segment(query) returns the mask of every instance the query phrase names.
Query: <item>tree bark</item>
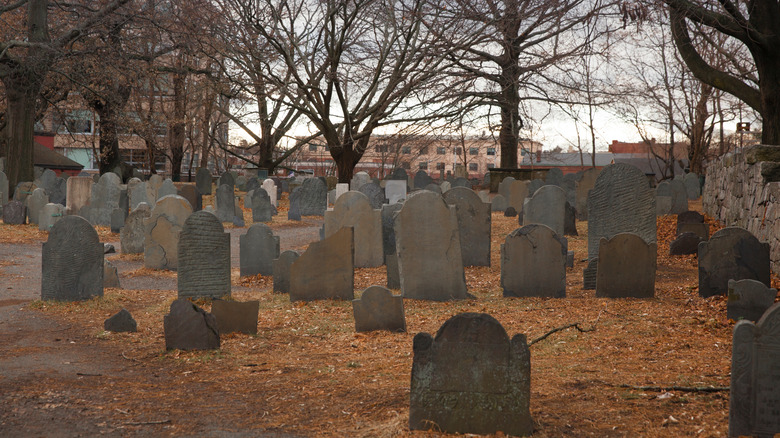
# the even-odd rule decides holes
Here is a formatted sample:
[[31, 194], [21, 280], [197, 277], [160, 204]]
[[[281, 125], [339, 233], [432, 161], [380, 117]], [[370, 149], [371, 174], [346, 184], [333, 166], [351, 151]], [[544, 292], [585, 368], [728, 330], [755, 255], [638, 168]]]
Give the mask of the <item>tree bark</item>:
[[16, 185], [20, 182], [34, 180], [34, 146], [35, 104], [42, 85], [42, 80], [36, 80], [36, 75], [29, 76], [20, 74], [5, 78], [4, 83], [6, 91], [7, 109], [7, 122], [4, 131], [5, 136], [2, 156], [6, 157], [5, 172], [9, 182], [9, 196], [13, 196]]
[[184, 146], [186, 134], [186, 127], [185, 123], [186, 115], [186, 89], [185, 85], [186, 79], [186, 75], [182, 73], [176, 73], [173, 79], [174, 101], [173, 121], [170, 126], [169, 144], [170, 148], [171, 170], [171, 176], [173, 181], [180, 181], [181, 173], [181, 166], [184, 155]]

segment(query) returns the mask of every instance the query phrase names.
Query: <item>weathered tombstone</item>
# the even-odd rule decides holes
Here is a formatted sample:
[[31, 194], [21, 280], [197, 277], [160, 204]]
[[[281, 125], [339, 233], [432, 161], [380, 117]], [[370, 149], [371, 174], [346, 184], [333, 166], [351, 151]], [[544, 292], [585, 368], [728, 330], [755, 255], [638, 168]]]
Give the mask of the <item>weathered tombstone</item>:
[[598, 262], [596, 277], [596, 296], [611, 298], [650, 298], [654, 297], [657, 254], [657, 245], [653, 243], [647, 243], [638, 235], [631, 233], [620, 233], [609, 239], [603, 237], [599, 246]]
[[401, 287], [399, 266], [398, 265], [398, 258], [397, 254], [393, 253], [394, 254], [385, 255], [386, 272], [387, 280], [387, 288], [392, 289], [400, 289]]
[[187, 218], [183, 225], [178, 244], [178, 265], [177, 280], [179, 297], [208, 297], [213, 298], [231, 295], [231, 275], [230, 234], [226, 233], [220, 221], [212, 213], [201, 211], [192, 214]]
[[352, 300], [354, 296], [354, 261], [353, 230], [349, 227], [344, 227], [326, 239], [311, 243], [306, 251], [291, 264], [290, 271], [290, 282], [289, 293], [291, 301], [308, 301], [324, 299], [333, 299]]
[[202, 196], [199, 192], [196, 186], [191, 184], [187, 184], [182, 186], [178, 191], [178, 195], [186, 199], [190, 204], [194, 211], [198, 211], [202, 210]]
[[159, 191], [164, 182], [164, 180], [161, 175], [157, 174], [152, 174], [149, 178], [145, 183], [147, 202], [154, 203], [158, 200], [162, 198], [162, 196], [159, 196]]
[[103, 295], [103, 278], [104, 248], [94, 228], [84, 218], [77, 216], [68, 216], [54, 224], [50, 231], [47, 242], [43, 243], [42, 252], [41, 300], [75, 301], [84, 300]]
[[582, 172], [583, 173], [578, 181], [577, 181], [575, 190], [576, 194], [576, 207], [579, 220], [588, 220], [588, 198], [590, 190], [594, 188], [597, 179], [600, 173], [600, 169], [596, 168], [590, 168]]
[[699, 290], [700, 296], [705, 297], [727, 294], [729, 280], [754, 279], [770, 287], [770, 249], [768, 243], [762, 243], [747, 230], [736, 227], [728, 227], [718, 231], [708, 241], [700, 243], [698, 249]]
[[514, 177], [508, 176], [499, 182], [497, 194], [502, 195], [505, 199], [510, 199], [510, 188], [513, 182], [516, 181]]
[[428, 185], [433, 183], [433, 179], [423, 170], [418, 170], [414, 176], [414, 188], [421, 189], [425, 189]]
[[753, 321], [758, 321], [762, 316], [774, 303], [777, 293], [777, 289], [769, 288], [759, 281], [748, 279], [742, 280], [729, 280], [728, 287], [727, 318], [736, 321], [742, 319]]
[[44, 189], [40, 188], [36, 188], [31, 195], [27, 197], [25, 201], [27, 209], [28, 223], [33, 224], [39, 224], [39, 216], [43, 206], [49, 203], [49, 199]]
[[34, 182], [19, 182], [16, 187], [13, 196], [13, 200], [19, 201], [24, 203], [37, 187]]
[[545, 185], [538, 190], [529, 198], [527, 198], [523, 207], [523, 225], [528, 225], [534, 223], [543, 224], [549, 226], [559, 236], [564, 236], [564, 231], [566, 195], [563, 189], [557, 186], [551, 185]]
[[230, 187], [231, 191], [235, 188], [235, 178], [233, 174], [233, 172], [227, 171], [220, 176], [220, 177], [218, 181], [218, 187], [222, 185], [227, 185]]
[[333, 235], [344, 227], [351, 227], [354, 231], [354, 266], [363, 268], [380, 266], [384, 263], [383, 250], [381, 211], [373, 209], [367, 197], [359, 191], [350, 191], [339, 197], [333, 209], [326, 212], [324, 227], [326, 238]]
[[367, 196], [371, 205], [373, 209], [381, 209], [384, 204], [385, 200], [385, 194], [384, 190], [378, 185], [372, 182], [363, 184], [356, 190]]
[[511, 181], [508, 186], [507, 192], [508, 196], [506, 199], [508, 207], [514, 207], [518, 213], [523, 211], [525, 200], [529, 195], [528, 188], [529, 184], [528, 181]]
[[104, 261], [103, 286], [105, 288], [121, 288], [119, 280], [118, 271], [116, 267], [110, 261]]
[[431, 183], [424, 187], [423, 190], [425, 190], [433, 192], [441, 195], [443, 193], [440, 186], [439, 185], [435, 183]]
[[166, 350], [178, 349], [183, 350], [201, 350], [220, 349], [220, 337], [216, 319], [212, 314], [206, 312], [185, 298], [180, 298], [172, 302], [169, 314], [164, 316], [164, 330]]
[[323, 216], [327, 208], [327, 186], [318, 178], [306, 178], [300, 188], [300, 196], [299, 200], [300, 214], [303, 216]]
[[507, 435], [518, 436], [530, 435], [533, 431], [533, 423], [530, 413], [530, 354], [524, 334], [515, 335], [511, 340], [499, 322], [488, 314], [462, 313], [451, 318], [443, 324], [434, 337], [427, 333], [419, 333], [414, 337], [409, 419], [409, 427], [413, 430], [427, 430], [434, 426], [439, 430], [447, 433], [492, 434], [500, 431]]
[[698, 250], [698, 244], [704, 240], [699, 235], [689, 232], [683, 232], [676, 237], [670, 244], [670, 248], [669, 255], [684, 255], [697, 254]]
[[396, 332], [406, 332], [406, 327], [403, 304], [403, 297], [399, 295], [393, 295], [391, 291], [381, 286], [372, 286], [363, 291], [360, 299], [356, 299], [352, 301], [354, 319], [356, 332], [365, 332], [379, 330], [386, 330]]
[[564, 225], [564, 235], [571, 236], [578, 236], [578, 231], [576, 225], [576, 210], [568, 200], [565, 204]]
[[747, 436], [762, 437], [773, 437], [780, 432], [780, 374], [780, 303], [776, 303], [766, 311], [756, 325], [750, 321], [740, 321], [735, 325], [733, 334], [729, 407], [729, 437]]
[[90, 222], [96, 225], [111, 226], [111, 214], [113, 210], [119, 208], [120, 188], [120, 180], [118, 176], [112, 172], [108, 172], [102, 175], [96, 184], [92, 185], [90, 205]]
[[262, 188], [268, 193], [271, 203], [274, 207], [278, 207], [278, 192], [277, 187], [275, 183], [272, 179], [265, 179], [262, 184]]
[[57, 177], [56, 173], [50, 169], [45, 169], [36, 183], [36, 185], [40, 188], [44, 189], [49, 198], [49, 202], [65, 205], [66, 201], [66, 182], [64, 178]]
[[2, 171], [0, 171], [0, 208], [9, 202], [9, 182], [6, 174]]
[[289, 199], [288, 220], [292, 220], [301, 221], [301, 207], [300, 203], [301, 195], [301, 187], [295, 187], [290, 194]]
[[679, 235], [687, 232], [696, 234], [703, 240], [705, 241], [709, 239], [709, 225], [704, 222], [704, 217], [699, 213], [695, 211], [687, 211], [677, 215], [677, 221], [676, 234]]
[[560, 238], [550, 227], [540, 224], [531, 224], [515, 230], [506, 237], [505, 243], [501, 245], [501, 284], [504, 297], [545, 297], [564, 298], [566, 294], [566, 259], [567, 253], [566, 246]]
[[473, 190], [463, 187], [455, 187], [444, 194], [443, 199], [449, 205], [455, 206], [458, 228], [463, 266], [490, 266], [491, 244], [491, 225], [492, 221], [490, 205], [483, 202]]
[[212, 193], [212, 176], [210, 170], [206, 168], [199, 168], [196, 174], [196, 186], [201, 195], [208, 195]]
[[669, 185], [671, 196], [671, 203], [670, 214], [677, 214], [688, 210], [688, 195], [684, 183], [676, 178], [670, 181]]
[[503, 195], [499, 194], [492, 199], [491, 204], [491, 211], [505, 212], [509, 206], [506, 199]]
[[3, 222], [9, 225], [21, 225], [25, 223], [27, 218], [27, 209], [21, 201], [9, 201], [3, 208]]
[[471, 189], [472, 186], [470, 181], [464, 177], [459, 177], [452, 181], [452, 186], [453, 188], [458, 187], [464, 187], [470, 189]]
[[448, 181], [443, 181], [440, 185], [440, 189], [441, 193], [445, 193], [452, 188], [451, 183]]
[[252, 219], [254, 223], [268, 222], [272, 221], [275, 209], [268, 194], [265, 189], [259, 188], [252, 191], [252, 195], [250, 198], [251, 202], [250, 206], [252, 213]]
[[125, 221], [125, 224], [120, 231], [120, 238], [121, 252], [124, 254], [135, 254], [144, 252], [144, 246], [145, 230], [144, 221], [151, 216], [151, 209], [147, 203], [141, 203], [129, 214]]
[[66, 200], [67, 214], [76, 215], [80, 214], [81, 208], [89, 204], [93, 182], [92, 177], [70, 177], [66, 182], [67, 191]]
[[256, 223], [249, 227], [246, 234], [239, 236], [240, 258], [240, 276], [250, 276], [259, 275], [268, 276], [273, 275], [273, 270], [274, 260], [280, 257], [280, 241], [279, 236], [274, 236], [271, 228], [264, 224], [260, 223]]
[[554, 167], [550, 168], [545, 176], [545, 185], [553, 185], [557, 186], [562, 187], [564, 177], [563, 172], [558, 168]]
[[405, 180], [387, 180], [385, 187], [385, 194], [388, 200], [388, 204], [394, 204], [398, 202], [406, 199], [407, 195], [407, 186]]
[[402, 293], [405, 298], [443, 301], [466, 298], [467, 294], [455, 207], [449, 207], [438, 194], [426, 191], [419, 191], [405, 202], [395, 221], [395, 234]]
[[216, 217], [222, 222], [232, 222], [235, 215], [235, 197], [232, 185], [222, 184], [217, 189], [215, 199], [216, 197]]
[[295, 251], [289, 250], [281, 253], [277, 259], [273, 260], [273, 292], [289, 293], [290, 279], [290, 269], [293, 262], [301, 255]]
[[39, 230], [44, 231], [49, 231], [53, 225], [63, 217], [65, 212], [65, 207], [61, 204], [47, 203], [41, 210], [39, 214]]
[[137, 323], [129, 312], [124, 308], [104, 321], [104, 330], [117, 333], [122, 332], [137, 332]]
[[134, 209], [142, 202], [146, 203], [150, 203], [147, 196], [146, 183], [136, 178], [132, 178], [127, 185], [127, 190], [129, 201], [129, 206], [130, 210]]
[[383, 205], [381, 210], [382, 224], [382, 228], [383, 250], [387, 276], [387, 287], [390, 289], [400, 289], [400, 273], [398, 267], [398, 260], [396, 250], [395, 229], [394, 227], [396, 215], [404, 205], [400, 203]]
[[[244, 191], [248, 192], [256, 189], [261, 187], [262, 186], [260, 180], [256, 177], [249, 177], [244, 185]], [[273, 184], [273, 180], [270, 180], [272, 185]]]
[[686, 189], [688, 199], [694, 200], [699, 198], [701, 195], [701, 188], [698, 174], [692, 173], [687, 173], [683, 178], [683, 183]]
[[583, 289], [588, 290], [596, 290], [596, 277], [597, 273], [598, 257], [593, 258], [589, 259], [586, 268], [583, 269]]
[[335, 195], [334, 199], [332, 203], [335, 204], [335, 203], [341, 196], [349, 191], [349, 184], [347, 183], [337, 183], [335, 189]]
[[176, 195], [169, 195], [157, 201], [148, 218], [144, 220], [144, 243], [143, 247], [144, 257], [144, 266], [153, 269], [161, 269], [176, 270], [178, 265], [178, 249], [179, 235], [186, 219], [192, 214], [192, 208], [184, 198]]
[[535, 179], [529, 182], [527, 187], [528, 189], [527, 197], [531, 197], [538, 190], [545, 185], [545, 183], [543, 179]]
[[331, 190], [335, 189], [335, 188], [338, 183], [338, 178], [334, 176], [329, 176], [325, 177], [317, 177], [319, 178], [324, 182], [327, 188], [327, 190]]
[[170, 178], [164, 180], [162, 184], [158, 190], [157, 197], [158, 199], [168, 195], [179, 195], [178, 190], [175, 186]]
[[361, 187], [369, 183], [370, 183], [370, 177], [367, 172], [362, 171], [354, 174], [350, 183], [350, 190], [356, 191], [360, 191]]
[[239, 175], [235, 180], [235, 186], [237, 190], [242, 191], [246, 191], [247, 178], [243, 175]]
[[[514, 207], [510, 206], [509, 205], [504, 212], [504, 216], [507, 217], [517, 217], [518, 213]], [[518, 220], [522, 221], [522, 215]]]
[[257, 334], [257, 330], [259, 307], [259, 301], [255, 300], [246, 302], [230, 301], [215, 299], [212, 302], [211, 314], [215, 317], [219, 333], [224, 334], [237, 332], [247, 334]]
[[388, 177], [387, 179], [390, 180], [401, 180], [405, 182], [405, 184], [408, 180], [408, 175], [406, 171], [402, 168], [395, 168]]
[[481, 190], [477, 192], [477, 194], [483, 202], [489, 204], [491, 203], [490, 199], [489, 190]]

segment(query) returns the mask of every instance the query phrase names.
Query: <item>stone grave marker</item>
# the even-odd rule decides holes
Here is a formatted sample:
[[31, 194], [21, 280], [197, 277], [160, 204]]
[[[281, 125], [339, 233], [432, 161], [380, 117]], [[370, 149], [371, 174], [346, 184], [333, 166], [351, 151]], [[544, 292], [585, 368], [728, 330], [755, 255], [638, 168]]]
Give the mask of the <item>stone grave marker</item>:
[[269, 196], [271, 203], [274, 207], [278, 207], [278, 190], [274, 180], [270, 179], [265, 179], [262, 184], [262, 188], [265, 189]]
[[499, 182], [498, 189], [497, 193], [501, 195], [506, 199], [510, 199], [510, 188], [513, 182], [517, 181], [514, 177], [508, 176]]
[[337, 183], [335, 188], [334, 195], [335, 193], [334, 199], [332, 203], [336, 204], [335, 203], [341, 196], [349, 191], [349, 184], [347, 183]]
[[418, 170], [414, 176], [414, 188], [420, 189], [424, 189], [430, 184], [434, 182], [432, 178], [423, 170]]
[[119, 208], [120, 188], [120, 180], [118, 176], [112, 172], [107, 172], [100, 176], [97, 184], [92, 185], [91, 191], [90, 210], [90, 222], [96, 225], [111, 226], [111, 215], [114, 209]]
[[480, 190], [477, 194], [483, 202], [489, 204], [491, 203], [490, 198], [489, 191], [487, 190]]
[[129, 312], [124, 308], [104, 321], [104, 330], [117, 333], [122, 332], [137, 332], [137, 323]]
[[104, 260], [103, 287], [106, 288], [121, 288], [117, 268], [110, 261]]
[[500, 431], [507, 435], [518, 436], [530, 435], [533, 431], [533, 423], [530, 413], [530, 354], [524, 334], [515, 335], [511, 340], [499, 322], [488, 314], [462, 313], [451, 318], [443, 324], [434, 337], [427, 333], [419, 333], [414, 337], [409, 419], [409, 427], [413, 430], [429, 430], [435, 425], [436, 429], [446, 433], [479, 434], [493, 434]]
[[289, 293], [290, 281], [290, 269], [293, 262], [299, 258], [300, 254], [295, 251], [289, 250], [281, 253], [278, 259], [273, 260], [273, 291], [281, 293]]
[[24, 203], [29, 196], [30, 196], [37, 187], [34, 182], [19, 182], [16, 187], [14, 192], [13, 199]]
[[81, 208], [88, 204], [89, 204], [89, 199], [92, 193], [92, 187], [93, 183], [91, 178], [87, 176], [72, 176], [64, 183], [67, 189], [66, 202], [65, 206], [67, 209], [68, 214], [76, 215], [77, 214], [81, 215]]
[[563, 236], [566, 211], [565, 207], [566, 203], [566, 195], [564, 190], [557, 186], [551, 185], [545, 185], [537, 190], [531, 197], [527, 198], [523, 207], [523, 217], [522, 224], [527, 225], [535, 223], [547, 225], [559, 236]]
[[701, 239], [705, 241], [709, 239], [709, 225], [704, 222], [704, 217], [699, 213], [695, 211], [687, 211], [677, 215], [677, 221], [676, 234], [679, 235], [688, 232], [698, 235]]
[[746, 320], [740, 321], [735, 325], [733, 334], [729, 407], [729, 425], [728, 436], [733, 437], [742, 436], [771, 437], [780, 432], [780, 353], [780, 303], [776, 303], [766, 311], [757, 324]]
[[196, 174], [196, 187], [201, 195], [210, 195], [212, 192], [212, 176], [210, 170], [206, 168], [199, 168]]
[[684, 232], [679, 234], [670, 244], [669, 255], [683, 255], [698, 254], [698, 244], [704, 240], [699, 235], [689, 232]]
[[688, 199], [695, 200], [701, 197], [701, 188], [698, 174], [692, 173], [687, 173], [683, 178], [683, 183], [686, 189]]
[[231, 191], [235, 188], [235, 178], [232, 172], [228, 171], [227, 171], [220, 175], [217, 186], [218, 187], [222, 185], [227, 185], [230, 187]]
[[393, 295], [391, 291], [381, 286], [372, 286], [363, 291], [360, 299], [356, 299], [352, 301], [354, 319], [356, 332], [364, 332], [380, 330], [385, 330], [395, 332], [406, 332], [406, 327], [403, 303], [403, 297], [399, 295]]
[[[256, 177], [249, 177], [246, 182], [244, 186], [244, 191], [248, 192], [256, 189], [261, 187], [262, 186], [260, 180]], [[273, 183], [272, 179], [270, 183]]]
[[222, 184], [217, 189], [215, 199], [216, 197], [216, 217], [222, 222], [232, 222], [235, 215], [235, 197], [232, 185]]
[[443, 181], [440, 185], [440, 190], [442, 194], [445, 193], [452, 188], [451, 183], [448, 181]]
[[164, 180], [161, 175], [157, 174], [152, 174], [149, 178], [145, 183], [147, 202], [154, 203], [158, 200], [162, 198], [159, 194], [159, 191], [164, 182]]
[[243, 175], [240, 175], [236, 177], [235, 182], [236, 189], [240, 191], [246, 191], [247, 178]]
[[39, 230], [44, 231], [49, 231], [54, 224], [58, 221], [61, 220], [65, 213], [65, 208], [62, 204], [48, 203], [41, 210], [39, 214]]
[[175, 186], [173, 182], [170, 178], [166, 178], [163, 182], [159, 188], [157, 194], [158, 199], [168, 195], [179, 195], [178, 190]]
[[49, 198], [44, 189], [40, 188], [36, 188], [31, 195], [27, 197], [25, 201], [27, 209], [28, 223], [33, 224], [39, 224], [39, 216], [42, 209], [45, 205], [49, 203]]
[[14, 200], [12, 200], [5, 205], [2, 210], [3, 218], [3, 223], [11, 225], [20, 225], [25, 223], [27, 215], [26, 208], [22, 202]]
[[250, 206], [252, 213], [252, 219], [254, 223], [268, 222], [272, 221], [275, 209], [268, 194], [265, 189], [259, 188], [251, 192], [253, 193], [250, 198], [251, 202]]
[[531, 224], [515, 230], [506, 237], [505, 243], [501, 245], [501, 284], [504, 297], [543, 297], [564, 298], [566, 294], [566, 261], [567, 253], [566, 246], [562, 240], [550, 227], [540, 224]]
[[508, 207], [514, 207], [516, 212], [520, 212], [523, 211], [525, 200], [529, 196], [528, 189], [529, 181], [511, 181], [507, 189], [508, 196], [506, 199]]
[[177, 275], [178, 297], [208, 297], [213, 298], [231, 296], [231, 275], [230, 234], [226, 233], [220, 221], [212, 213], [201, 211], [192, 214], [186, 219], [181, 232], [178, 244], [178, 270]]
[[291, 264], [290, 271], [290, 282], [289, 293], [291, 301], [310, 301], [324, 299], [333, 299], [352, 300], [354, 296], [354, 265], [353, 228], [345, 227], [321, 241], [311, 243], [306, 251]]
[[387, 178], [389, 180], [401, 180], [405, 182], [409, 181], [408, 180], [408, 175], [406, 171], [402, 168], [395, 168]]
[[140, 203], [128, 216], [123, 227], [120, 231], [120, 238], [121, 252], [124, 254], [139, 254], [144, 252], [145, 228], [144, 221], [151, 216], [151, 207], [146, 203]]
[[473, 188], [472, 187], [471, 181], [470, 181], [464, 177], [459, 177], [452, 181], [452, 186], [453, 188], [458, 187], [464, 187], [469, 189]]
[[324, 182], [327, 188], [327, 190], [331, 190], [335, 189], [336, 185], [338, 182], [338, 178], [334, 176], [328, 176], [324, 177], [317, 177], [319, 178]]
[[716, 232], [708, 241], [699, 243], [698, 251], [699, 295], [706, 298], [715, 295], [725, 295], [728, 290], [728, 280], [754, 279], [770, 287], [770, 249], [768, 243], [762, 243], [747, 230], [736, 227], [727, 227]]
[[440, 195], [426, 191], [420, 191], [406, 201], [398, 214], [394, 225], [402, 294], [405, 298], [444, 301], [467, 298], [467, 294], [455, 207], [449, 207]]
[[395, 226], [395, 218], [403, 206], [402, 203], [391, 204], [383, 205], [381, 210], [382, 224], [382, 228], [383, 250], [387, 276], [387, 287], [391, 289], [400, 289], [400, 273], [398, 267], [398, 260], [396, 252]]
[[144, 220], [144, 266], [153, 269], [161, 269], [176, 270], [178, 266], [178, 249], [179, 235], [186, 220], [192, 213], [192, 209], [186, 199], [176, 195], [169, 195], [158, 200], [151, 212], [150, 216]]
[[192, 184], [186, 184], [181, 187], [178, 191], [178, 195], [186, 199], [190, 204], [194, 211], [198, 211], [202, 210], [202, 196], [199, 192], [196, 186]]
[[185, 298], [180, 298], [172, 302], [169, 313], [164, 316], [164, 330], [166, 350], [178, 349], [183, 350], [203, 350], [220, 349], [220, 336], [215, 316], [206, 312]]
[[385, 190], [385, 194], [388, 200], [388, 204], [393, 204], [397, 203], [406, 199], [407, 195], [407, 186], [405, 180], [395, 180], [391, 179], [386, 181]]
[[371, 205], [373, 209], [381, 209], [385, 202], [385, 191], [379, 185], [372, 182], [368, 182], [370, 183], [363, 184], [356, 190], [367, 196]]
[[576, 209], [567, 200], [565, 204], [564, 225], [564, 235], [569, 236], [578, 236], [578, 231], [576, 225]]
[[620, 233], [609, 239], [603, 237], [600, 243], [596, 279], [596, 297], [617, 298], [654, 298], [657, 251], [656, 243], [647, 243], [638, 235], [631, 233]]
[[769, 288], [764, 284], [759, 281], [750, 279], [738, 280], [729, 280], [728, 287], [727, 318], [735, 321], [743, 319], [757, 322], [762, 316], [774, 303], [777, 293], [777, 289]]
[[580, 178], [577, 182], [575, 190], [576, 194], [576, 207], [578, 214], [578, 220], [588, 220], [588, 198], [590, 190], [594, 188], [597, 179], [601, 169], [595, 168], [589, 168], [583, 172]]
[[360, 191], [361, 187], [371, 182], [371, 178], [365, 171], [361, 171], [354, 174], [350, 183], [350, 190], [356, 191]]
[[499, 194], [492, 199], [491, 204], [491, 211], [505, 212], [509, 206], [504, 196]]
[[129, 201], [129, 206], [130, 210], [134, 209], [142, 202], [146, 203], [150, 203], [147, 196], [146, 183], [137, 178], [132, 178], [127, 185], [127, 190]]
[[66, 216], [57, 222], [50, 230], [47, 242], [43, 243], [42, 252], [41, 300], [80, 301], [103, 295], [104, 254], [104, 246], [99, 240], [97, 232], [85, 219], [79, 216]]
[[362, 268], [381, 266], [384, 262], [382, 224], [381, 211], [373, 209], [368, 198], [362, 193], [358, 191], [349, 191], [338, 198], [333, 209], [325, 212], [324, 230], [326, 238], [336, 234], [342, 227], [351, 227], [354, 231], [354, 266]]
[[549, 169], [545, 177], [545, 185], [553, 185], [557, 186], [562, 187], [564, 177], [563, 172], [558, 168], [554, 167]]
[[431, 183], [423, 188], [423, 190], [425, 190], [433, 192], [441, 195], [443, 193], [440, 186], [439, 185], [435, 183]]
[[299, 206], [301, 216], [323, 216], [327, 208], [327, 186], [318, 178], [306, 178], [299, 189]]
[[65, 206], [66, 202], [66, 192], [67, 188], [65, 179], [57, 176], [55, 172], [50, 169], [45, 169], [36, 184], [39, 188], [43, 188], [48, 196], [50, 202]]
[[2, 171], [0, 171], [0, 208], [9, 202], [9, 182], [6, 174]]
[[444, 194], [443, 199], [447, 204], [455, 207], [460, 239], [461, 254], [463, 259], [463, 266], [490, 266], [491, 242], [491, 223], [492, 219], [490, 205], [483, 202], [473, 190], [463, 187], [455, 187]]
[[531, 197], [536, 191], [545, 185], [546, 185], [543, 179], [535, 179], [529, 182], [528, 183], [528, 190], [527, 197]]
[[239, 236], [240, 258], [240, 276], [252, 276], [256, 275], [271, 276], [274, 272], [273, 268], [274, 260], [280, 258], [280, 240], [279, 236], [274, 236], [270, 227], [261, 223], [256, 223], [249, 227], [245, 234]]
[[300, 206], [301, 191], [300, 187], [295, 187], [297, 188], [293, 189], [289, 196], [288, 220], [292, 220], [301, 221], [301, 204]]
[[230, 301], [215, 299], [212, 302], [211, 314], [215, 317], [219, 333], [224, 334], [237, 332], [252, 335], [257, 334], [257, 330], [259, 309], [259, 301], [255, 300], [246, 302]]

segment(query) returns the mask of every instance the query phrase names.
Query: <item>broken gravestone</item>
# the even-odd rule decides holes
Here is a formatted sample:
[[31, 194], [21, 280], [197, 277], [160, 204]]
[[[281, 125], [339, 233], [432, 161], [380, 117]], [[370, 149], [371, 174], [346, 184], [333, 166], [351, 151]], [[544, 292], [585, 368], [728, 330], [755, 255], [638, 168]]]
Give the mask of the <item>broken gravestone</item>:
[[356, 332], [363, 332], [379, 330], [386, 330], [396, 332], [406, 332], [406, 327], [403, 303], [403, 298], [399, 295], [393, 295], [391, 291], [381, 286], [372, 286], [364, 290], [360, 298], [352, 301], [354, 319]]
[[771, 288], [756, 280], [749, 279], [739, 280], [729, 280], [728, 285], [727, 318], [736, 321], [742, 319], [753, 321], [758, 321], [761, 317], [774, 303], [777, 293], [777, 289]]
[[311, 243], [305, 252], [296, 260], [292, 264], [290, 270], [290, 284], [289, 293], [291, 301], [308, 301], [324, 299], [333, 299], [352, 300], [354, 296], [354, 263], [353, 228], [345, 227], [321, 241]]
[[211, 314], [215, 317], [220, 334], [224, 334], [236, 332], [247, 334], [257, 334], [257, 330], [259, 307], [259, 301], [255, 300], [246, 302], [230, 301], [216, 299], [212, 301]]
[[129, 311], [123, 308], [118, 312], [104, 321], [104, 330], [117, 333], [122, 332], [137, 332], [137, 323], [132, 316]]
[[183, 350], [207, 350], [220, 348], [220, 337], [215, 316], [206, 312], [185, 298], [180, 298], [172, 302], [169, 314], [164, 316], [164, 330], [166, 350], [178, 349]]

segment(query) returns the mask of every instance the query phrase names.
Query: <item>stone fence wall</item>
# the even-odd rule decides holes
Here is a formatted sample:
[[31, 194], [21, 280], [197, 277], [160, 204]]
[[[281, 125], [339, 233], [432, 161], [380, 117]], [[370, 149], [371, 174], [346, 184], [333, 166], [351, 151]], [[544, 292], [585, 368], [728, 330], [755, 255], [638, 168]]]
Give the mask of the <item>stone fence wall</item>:
[[703, 208], [708, 215], [718, 219], [727, 226], [738, 226], [746, 229], [755, 235], [760, 241], [769, 243], [771, 248], [770, 253], [772, 271], [780, 274], [780, 146], [755, 145], [744, 149], [741, 153], [728, 154], [716, 161], [709, 164], [702, 196]]

